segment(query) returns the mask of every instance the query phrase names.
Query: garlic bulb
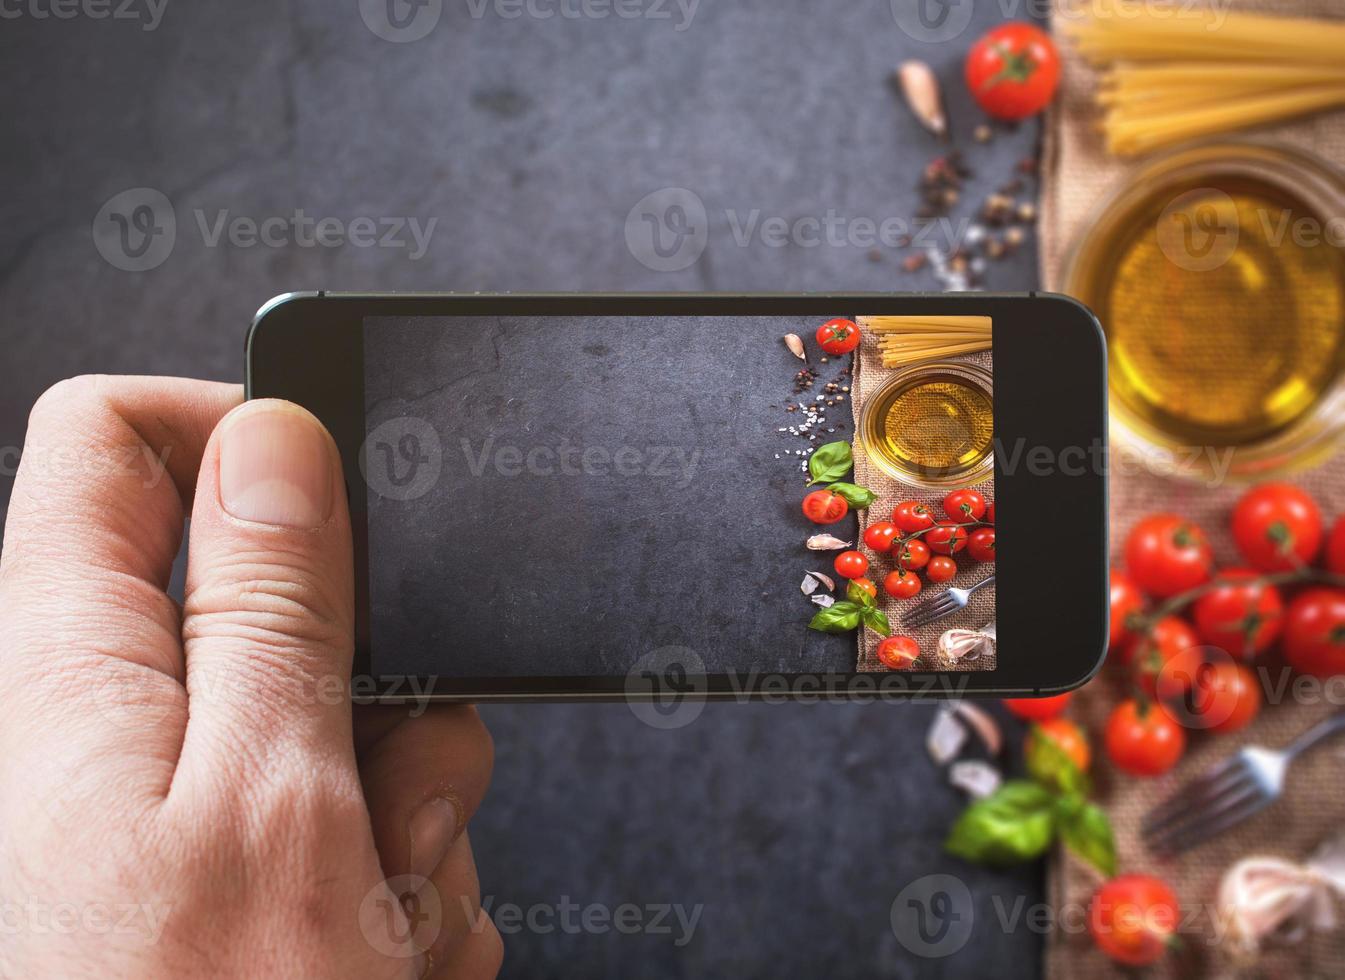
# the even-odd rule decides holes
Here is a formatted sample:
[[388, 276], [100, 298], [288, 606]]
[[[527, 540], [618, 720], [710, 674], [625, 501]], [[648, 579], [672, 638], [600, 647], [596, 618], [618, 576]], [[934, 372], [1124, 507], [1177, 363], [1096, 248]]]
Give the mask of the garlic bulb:
[[1263, 941], [1276, 934], [1291, 942], [1300, 941], [1309, 929], [1330, 930], [1337, 925], [1332, 892], [1345, 896], [1345, 836], [1329, 840], [1304, 866], [1272, 856], [1253, 856], [1237, 862], [1225, 873], [1218, 890], [1217, 903], [1221, 920], [1228, 923], [1229, 952], [1240, 958], [1254, 958], [1259, 951]]
[[984, 655], [993, 654], [995, 650], [996, 636], [995, 622], [990, 622], [978, 630], [951, 629], [942, 634], [938, 641], [938, 655], [940, 660], [949, 664], [956, 664], [962, 662], [974, 662]]

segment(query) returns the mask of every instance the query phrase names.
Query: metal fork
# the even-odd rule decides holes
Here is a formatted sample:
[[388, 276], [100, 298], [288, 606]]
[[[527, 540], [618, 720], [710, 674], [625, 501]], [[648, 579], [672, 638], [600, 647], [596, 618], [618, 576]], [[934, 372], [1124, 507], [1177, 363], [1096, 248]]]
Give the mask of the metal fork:
[[919, 628], [930, 624], [965, 607], [971, 594], [982, 587], [993, 582], [995, 577], [993, 574], [965, 589], [952, 587], [940, 595], [931, 598], [913, 608], [910, 614], [903, 618], [903, 625], [912, 628]]
[[1345, 710], [1312, 727], [1281, 751], [1250, 744], [1229, 758], [1211, 767], [1152, 810], [1141, 823], [1141, 834], [1151, 852], [1161, 856], [1174, 856], [1205, 842], [1260, 812], [1282, 796], [1287, 769], [1296, 757], [1322, 740], [1345, 729]]

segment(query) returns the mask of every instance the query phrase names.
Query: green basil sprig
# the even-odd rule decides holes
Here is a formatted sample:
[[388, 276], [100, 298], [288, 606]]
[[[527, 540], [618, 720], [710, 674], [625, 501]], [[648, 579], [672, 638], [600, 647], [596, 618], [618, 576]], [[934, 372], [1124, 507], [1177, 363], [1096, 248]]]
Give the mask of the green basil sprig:
[[1007, 780], [995, 793], [970, 805], [957, 820], [944, 845], [948, 852], [971, 861], [992, 864], [1009, 864], [1033, 859], [1043, 854], [1058, 837], [1067, 847], [1109, 877], [1115, 876], [1117, 863], [1114, 834], [1105, 811], [1085, 798], [1089, 790], [1089, 779], [1052, 740], [1036, 732], [1029, 740], [1025, 763], [1031, 779]]
[[842, 496], [852, 509], [863, 509], [872, 505], [876, 499], [876, 494], [867, 488], [849, 482], [838, 482], [828, 485], [827, 490]]
[[847, 598], [817, 612], [809, 624], [809, 628], [835, 634], [847, 632], [858, 628], [861, 624], [884, 636], [891, 635], [890, 622], [882, 610], [878, 608], [874, 597], [851, 580], [847, 587]]
[[819, 446], [809, 457], [808, 467], [811, 478], [807, 485], [811, 486], [820, 482], [831, 482], [841, 480], [853, 467], [853, 459], [850, 443], [843, 441], [838, 441]]

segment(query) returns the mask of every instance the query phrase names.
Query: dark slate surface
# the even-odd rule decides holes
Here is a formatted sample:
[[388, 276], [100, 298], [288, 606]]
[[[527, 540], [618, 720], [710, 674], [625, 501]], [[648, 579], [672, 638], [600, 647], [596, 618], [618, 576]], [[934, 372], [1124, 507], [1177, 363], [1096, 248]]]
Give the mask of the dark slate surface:
[[[831, 573], [832, 554], [806, 551], [805, 536], [823, 530], [802, 516], [807, 438], [778, 431], [804, 415], [784, 411], [789, 402], [814, 404], [823, 384], [796, 396], [792, 379], [802, 364], [780, 342], [784, 333], [811, 334], [827, 317], [626, 317], [462, 317], [448, 321], [375, 319], [365, 328], [366, 400], [370, 431], [421, 420], [433, 428], [434, 482], [406, 484], [414, 493], [370, 493], [371, 623], [376, 673], [460, 676], [626, 674], [639, 658], [668, 645], [693, 650], [708, 671], [846, 672], [854, 669], [854, 635], [832, 636], [804, 628], [815, 609], [797, 588], [809, 568]], [[826, 409], [817, 445], [852, 437], [849, 401]], [[824, 380], [842, 379], [849, 357], [815, 364]], [[856, 521], [850, 517], [825, 529], [854, 540]]]
[[[910, 118], [886, 82], [903, 57], [926, 58], [943, 78], [955, 131], [978, 175], [964, 196], [973, 201], [1005, 180], [1035, 138], [1028, 128], [979, 147], [968, 138], [978, 119], [959, 80], [962, 55], [973, 34], [1004, 15], [999, 4], [954, 3], [938, 38], [973, 18], [959, 37], [927, 44], [898, 27], [885, 0], [703, 0], [686, 30], [674, 19], [500, 17], [494, 4], [443, 3], [435, 29], [415, 43], [390, 43], [366, 27], [356, 3], [240, 1], [168, 5], [155, 31], [124, 20], [7, 18], [0, 26], [0, 172], [7, 192], [0, 199], [0, 445], [7, 474], [32, 400], [58, 377], [89, 371], [168, 373], [240, 380], [245, 323], [266, 297], [292, 289], [621, 290], [873, 290], [938, 288], [932, 273], [902, 274], [897, 253], [838, 235], [831, 244], [766, 240], [760, 227], [769, 218], [882, 222], [914, 213], [916, 175], [937, 146]], [[920, 747], [933, 710], [923, 706], [711, 705], [690, 726], [664, 731], [643, 724], [624, 706], [493, 707], [483, 712], [498, 742], [493, 792], [471, 829], [485, 893], [499, 903], [704, 904], [692, 942], [677, 948], [674, 936], [525, 931], [507, 936], [509, 976], [1032, 976], [1039, 969], [1039, 936], [1000, 928], [994, 906], [1041, 900], [1039, 868], [982, 871], [944, 857], [939, 840], [961, 804]], [[209, 243], [217, 218], [292, 216], [298, 207], [310, 216], [438, 219], [426, 254], [412, 259], [413, 248]], [[905, 886], [930, 873], [953, 873], [969, 887], [975, 918], [966, 947], [945, 959], [915, 957], [890, 928], [889, 910]], [[178, 237], [170, 255], [152, 270], [131, 274], [99, 255], [89, 230], [111, 197], [140, 186], [159, 190], [170, 203]], [[641, 199], [669, 186], [691, 190], [706, 208], [705, 248], [686, 268], [661, 272], [643, 243], [627, 244], [627, 218]], [[1031, 248], [990, 269], [989, 287], [1020, 290], [1034, 284]]]

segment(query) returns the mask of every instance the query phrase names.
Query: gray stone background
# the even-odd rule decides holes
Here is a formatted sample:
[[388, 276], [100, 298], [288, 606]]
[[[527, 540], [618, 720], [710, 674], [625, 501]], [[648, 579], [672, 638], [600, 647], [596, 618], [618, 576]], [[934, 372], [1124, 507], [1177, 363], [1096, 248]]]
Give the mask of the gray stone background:
[[[241, 380], [243, 334], [253, 311], [271, 295], [290, 290], [936, 290], [933, 273], [901, 271], [902, 251], [856, 241], [865, 225], [915, 213], [917, 176], [938, 145], [916, 125], [887, 81], [903, 57], [926, 58], [942, 77], [954, 131], [976, 173], [963, 197], [978, 202], [1034, 147], [1032, 126], [974, 145], [969, 135], [979, 120], [961, 81], [961, 59], [976, 33], [1006, 16], [1026, 17], [1035, 5], [950, 0], [942, 27], [923, 28], [906, 0], [704, 0], [693, 7], [625, 0], [621, 18], [599, 0], [432, 0], [408, 23], [419, 40], [399, 40], [379, 2], [167, 2], [157, 19], [144, 2], [129, 3], [130, 17], [97, 17], [94, 5], [57, 19], [45, 2], [6, 7], [0, 26], [0, 174], [0, 325], [6, 349], [0, 369], [0, 508], [6, 503], [29, 404], [54, 380], [84, 371], [154, 373]], [[1040, 869], [978, 870], [941, 854], [941, 838], [963, 803], [923, 750], [929, 706], [712, 704], [688, 727], [659, 731], [620, 706], [491, 707], [483, 712], [498, 744], [494, 788], [471, 828], [486, 898], [500, 903], [704, 906], [690, 943], [665, 935], [522, 930], [506, 934], [506, 976], [958, 976], [982, 971], [1013, 978], [1039, 973], [1039, 936], [1000, 926], [996, 909], [1042, 900]], [[299, 207], [310, 217], [436, 220], [427, 250], [294, 241], [271, 245], [211, 237], [219, 219], [291, 217]], [[947, 872], [969, 887], [970, 938], [953, 956], [919, 957], [910, 927], [892, 928], [892, 903], [913, 880]], [[704, 238], [665, 261], [641, 242], [638, 201], [666, 187], [706, 210]], [[135, 187], [163, 194], [149, 227], [176, 226], [171, 251], [158, 236], [141, 272], [94, 221], [108, 201], [134, 219], [144, 192], [112, 200]], [[808, 228], [783, 244], [762, 229], [767, 218], [828, 220], [842, 222], [833, 243], [813, 244]], [[1035, 283], [1031, 248], [989, 268], [987, 288], [1017, 291]]]

